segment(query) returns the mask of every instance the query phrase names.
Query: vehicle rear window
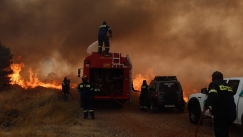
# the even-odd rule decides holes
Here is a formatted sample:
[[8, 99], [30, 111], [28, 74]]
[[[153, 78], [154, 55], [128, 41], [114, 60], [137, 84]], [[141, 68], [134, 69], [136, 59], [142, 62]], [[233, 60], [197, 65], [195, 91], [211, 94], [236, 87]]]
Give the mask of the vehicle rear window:
[[240, 80], [229, 80], [228, 83], [231, 88], [232, 88], [234, 95], [236, 94], [239, 84]]
[[180, 88], [179, 83], [174, 82], [176, 83], [172, 82], [163, 82], [165, 83], [160, 83], [159, 87], [159, 91], [173, 90], [174, 90], [178, 91]]

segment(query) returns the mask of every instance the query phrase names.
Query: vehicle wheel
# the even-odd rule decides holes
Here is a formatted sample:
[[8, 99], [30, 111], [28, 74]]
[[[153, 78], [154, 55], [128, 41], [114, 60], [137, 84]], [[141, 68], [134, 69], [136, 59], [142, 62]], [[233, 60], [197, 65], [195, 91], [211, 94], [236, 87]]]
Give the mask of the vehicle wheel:
[[195, 105], [194, 104], [191, 108], [190, 110], [189, 108], [189, 118], [191, 123], [194, 124], [198, 124], [199, 118], [200, 120], [201, 112], [200, 107], [198, 107]]
[[157, 111], [157, 107], [155, 105], [155, 101], [153, 100], [151, 100], [150, 105], [150, 111], [152, 112], [156, 112]]
[[183, 113], [185, 109], [185, 107], [183, 106], [178, 106], [177, 110], [178, 110], [179, 113]]

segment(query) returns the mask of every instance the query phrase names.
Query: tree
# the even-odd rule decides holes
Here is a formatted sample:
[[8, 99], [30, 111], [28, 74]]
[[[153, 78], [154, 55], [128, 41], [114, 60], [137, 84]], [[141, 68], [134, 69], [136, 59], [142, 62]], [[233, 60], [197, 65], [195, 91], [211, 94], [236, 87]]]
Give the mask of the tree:
[[0, 88], [6, 87], [10, 85], [10, 79], [9, 75], [13, 73], [13, 72], [10, 67], [11, 63], [12, 63], [11, 60], [13, 57], [13, 56], [10, 51], [10, 49], [2, 45], [0, 41]]

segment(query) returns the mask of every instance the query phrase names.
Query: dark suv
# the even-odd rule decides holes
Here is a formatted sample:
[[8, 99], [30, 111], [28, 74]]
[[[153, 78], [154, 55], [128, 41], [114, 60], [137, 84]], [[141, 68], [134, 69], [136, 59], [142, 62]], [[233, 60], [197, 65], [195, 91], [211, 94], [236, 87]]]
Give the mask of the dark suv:
[[185, 102], [183, 98], [183, 91], [180, 83], [177, 79], [176, 76], [156, 76], [151, 82], [149, 86], [149, 91], [148, 95], [149, 101], [150, 106], [149, 107], [151, 111], [156, 111], [160, 109], [167, 108], [177, 108], [178, 112], [184, 112], [185, 106]]

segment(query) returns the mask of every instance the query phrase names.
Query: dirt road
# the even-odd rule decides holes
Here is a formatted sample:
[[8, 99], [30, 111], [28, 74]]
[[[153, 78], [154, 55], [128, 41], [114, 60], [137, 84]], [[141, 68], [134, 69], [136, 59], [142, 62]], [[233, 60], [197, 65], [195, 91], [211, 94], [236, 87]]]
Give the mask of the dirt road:
[[[194, 137], [195, 135], [196, 125], [194, 125], [189, 122], [187, 109], [184, 113], [179, 113], [175, 110], [172, 110], [155, 113], [147, 112], [142, 112], [139, 110], [138, 99], [138, 93], [133, 93], [133, 104], [126, 103], [123, 109], [116, 109], [108, 105], [104, 107], [106, 105], [100, 104], [96, 104], [96, 118], [93, 122], [91, 119], [86, 120], [82, 120], [86, 123], [90, 123], [94, 124], [94, 126], [99, 128], [100, 135], [102, 136], [117, 137], [115, 136], [122, 137]], [[199, 128], [198, 137], [210, 137], [214, 136], [213, 128], [213, 124], [211, 120], [207, 119], [202, 122], [202, 124]], [[233, 125], [230, 130], [230, 137], [241, 137], [243, 134], [243, 126]], [[91, 134], [86, 136], [92, 136]], [[92, 129], [96, 131], [98, 130]]]

